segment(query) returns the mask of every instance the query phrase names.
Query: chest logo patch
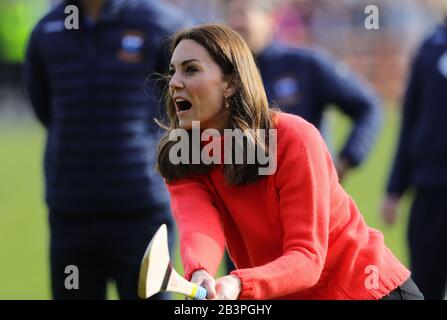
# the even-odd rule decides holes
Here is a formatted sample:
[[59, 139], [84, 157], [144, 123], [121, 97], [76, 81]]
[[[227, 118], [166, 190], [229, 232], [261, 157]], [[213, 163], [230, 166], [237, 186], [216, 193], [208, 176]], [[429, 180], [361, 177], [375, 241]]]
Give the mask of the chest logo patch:
[[275, 81], [273, 85], [273, 89], [276, 101], [283, 107], [292, 107], [299, 103], [301, 99], [301, 95], [299, 82], [295, 77], [289, 76], [284, 76], [279, 78]]
[[441, 74], [446, 78], [447, 78], [447, 52], [445, 52], [440, 58], [438, 61], [438, 69]]
[[142, 61], [144, 57], [143, 53], [144, 39], [144, 32], [134, 30], [130, 30], [123, 33], [121, 40], [121, 46], [117, 54], [119, 59], [127, 63], [137, 63]]

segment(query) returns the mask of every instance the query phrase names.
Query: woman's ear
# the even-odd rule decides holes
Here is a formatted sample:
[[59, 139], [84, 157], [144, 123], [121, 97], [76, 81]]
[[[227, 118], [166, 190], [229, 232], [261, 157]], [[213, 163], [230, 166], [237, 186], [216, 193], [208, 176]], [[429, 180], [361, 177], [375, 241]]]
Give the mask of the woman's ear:
[[236, 91], [236, 86], [233, 80], [229, 77], [225, 80], [226, 84], [226, 88], [224, 88], [224, 96], [227, 98], [231, 97]]
[[235, 92], [236, 91], [230, 88], [225, 90], [224, 91], [224, 97], [227, 99], [231, 97]]

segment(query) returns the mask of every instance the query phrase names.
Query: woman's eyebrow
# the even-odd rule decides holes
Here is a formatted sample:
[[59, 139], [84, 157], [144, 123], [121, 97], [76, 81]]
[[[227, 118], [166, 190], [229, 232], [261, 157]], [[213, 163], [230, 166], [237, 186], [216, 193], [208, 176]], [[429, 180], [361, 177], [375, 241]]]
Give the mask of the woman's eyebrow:
[[[194, 62], [200, 62], [199, 60], [195, 59], [187, 59], [189, 60], [185, 60], [181, 62], [181, 66], [183, 66], [189, 63]], [[168, 66], [171, 67], [175, 66], [172, 63]]]

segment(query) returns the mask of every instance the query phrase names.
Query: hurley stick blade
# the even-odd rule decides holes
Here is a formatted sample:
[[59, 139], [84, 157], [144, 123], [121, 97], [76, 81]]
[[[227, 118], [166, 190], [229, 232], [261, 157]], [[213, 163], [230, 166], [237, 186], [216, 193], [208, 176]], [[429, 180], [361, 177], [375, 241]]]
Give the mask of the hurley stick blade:
[[201, 300], [206, 298], [207, 293], [205, 289], [190, 282], [183, 278], [173, 269], [170, 261], [167, 234], [167, 228], [164, 223], [155, 234], [149, 244], [144, 255], [141, 265], [139, 280], [139, 285], [138, 294], [140, 298], [145, 299], [162, 291], [174, 292], [182, 294], [192, 298]]
[[165, 224], [163, 224], [154, 235], [147, 248], [144, 254], [140, 270], [138, 294], [140, 298], [148, 298], [161, 291], [166, 289], [167, 281], [169, 280], [171, 267], [170, 266], [170, 261], [167, 234], [167, 228]]

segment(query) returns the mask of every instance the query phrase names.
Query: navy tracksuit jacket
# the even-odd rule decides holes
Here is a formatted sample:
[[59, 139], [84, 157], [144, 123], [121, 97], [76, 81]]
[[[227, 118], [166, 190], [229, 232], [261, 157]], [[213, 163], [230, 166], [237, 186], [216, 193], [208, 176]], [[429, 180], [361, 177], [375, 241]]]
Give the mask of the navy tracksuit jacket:
[[[162, 108], [153, 82], [145, 80], [153, 72], [161, 72], [168, 67], [167, 47], [162, 46], [164, 40], [178, 27], [179, 19], [154, 1], [128, 0], [108, 0], [97, 25], [90, 23], [83, 15], [79, 1], [68, 1], [53, 10], [39, 22], [32, 33], [26, 61], [26, 83], [35, 113], [48, 132], [44, 162], [45, 172], [46, 200], [50, 210], [73, 211], [79, 215], [85, 212], [89, 217], [95, 212], [108, 210], [116, 212], [142, 208], [167, 203], [168, 197], [161, 179], [153, 170], [156, 142], [153, 119]], [[81, 11], [80, 30], [68, 30], [64, 28], [64, 6], [68, 4], [77, 4]]]
[[352, 73], [341, 63], [322, 53], [307, 49], [292, 48], [275, 42], [256, 57], [269, 100], [275, 102], [284, 111], [299, 115], [321, 129], [324, 112], [328, 106], [334, 104], [353, 120], [353, 126], [348, 138], [339, 155], [346, 158], [352, 166], [356, 166], [364, 160], [374, 143], [380, 127], [382, 117], [379, 99], [367, 85]]
[[438, 27], [436, 31], [423, 42], [413, 62], [403, 104], [403, 116], [398, 146], [387, 189], [389, 193], [400, 195], [410, 186], [421, 187], [442, 187], [447, 188], [447, 135], [445, 131], [447, 120], [447, 23]]

